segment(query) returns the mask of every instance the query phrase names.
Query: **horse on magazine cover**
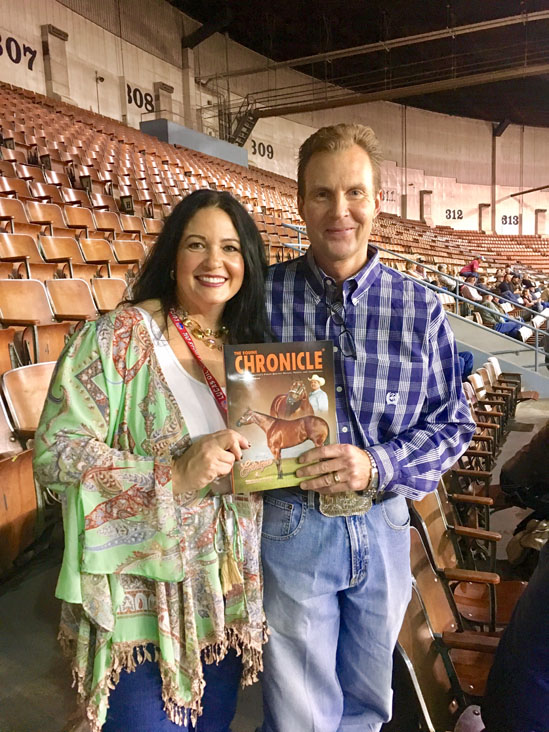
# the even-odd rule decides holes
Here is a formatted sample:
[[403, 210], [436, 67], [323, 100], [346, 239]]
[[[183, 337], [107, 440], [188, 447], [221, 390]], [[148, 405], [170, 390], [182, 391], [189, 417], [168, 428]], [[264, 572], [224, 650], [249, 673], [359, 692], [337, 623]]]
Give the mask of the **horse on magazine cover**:
[[270, 414], [273, 417], [279, 417], [285, 419], [294, 419], [315, 414], [309, 401], [306, 387], [302, 380], [297, 380], [292, 383], [289, 391], [285, 394], [280, 394], [275, 397], [271, 405]]
[[319, 447], [327, 443], [329, 435], [329, 425], [324, 419], [314, 416], [307, 416], [289, 420], [275, 417], [252, 410], [248, 408], [238, 420], [235, 426], [240, 427], [244, 425], [256, 424], [265, 432], [269, 449], [274, 457], [277, 468], [278, 478], [282, 480], [283, 476], [281, 464], [281, 453], [282, 449], [298, 445], [309, 439], [314, 443], [315, 447]]

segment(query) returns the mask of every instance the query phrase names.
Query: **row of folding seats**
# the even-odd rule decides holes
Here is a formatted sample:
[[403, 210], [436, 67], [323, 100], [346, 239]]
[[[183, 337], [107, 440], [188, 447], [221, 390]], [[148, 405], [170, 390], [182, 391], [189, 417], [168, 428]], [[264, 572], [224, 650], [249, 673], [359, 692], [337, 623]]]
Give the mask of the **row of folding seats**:
[[74, 237], [64, 236], [41, 236], [38, 245], [30, 235], [0, 233], [0, 273], [3, 277], [18, 279], [22, 278], [44, 280], [56, 277], [78, 277], [90, 281], [98, 277], [116, 277], [130, 281], [135, 276], [136, 270], [146, 255], [146, 248], [140, 241], [115, 239], [110, 242], [105, 239], [81, 238], [77, 241]]
[[153, 244], [162, 228], [162, 223], [154, 219], [145, 219], [127, 214], [118, 213], [111, 208], [112, 203], [102, 196], [97, 205], [102, 207], [93, 209], [69, 205], [63, 206], [53, 203], [43, 203], [33, 200], [22, 201], [14, 197], [5, 197], [0, 195], [0, 231], [11, 233], [22, 233], [30, 235], [37, 241], [40, 235], [75, 236], [98, 238], [116, 238], [137, 239], [148, 245]]
[[[123, 298], [128, 286], [125, 280], [117, 278], [94, 278], [90, 282], [77, 278], [41, 280], [24, 280], [0, 279], [0, 322], [2, 326], [0, 369], [10, 364], [33, 363], [57, 358], [64, 341], [59, 335], [66, 336], [69, 325], [82, 320], [93, 320], [100, 314], [113, 309]], [[40, 338], [40, 333], [44, 333], [44, 339]], [[56, 339], [50, 342], [49, 337]]]

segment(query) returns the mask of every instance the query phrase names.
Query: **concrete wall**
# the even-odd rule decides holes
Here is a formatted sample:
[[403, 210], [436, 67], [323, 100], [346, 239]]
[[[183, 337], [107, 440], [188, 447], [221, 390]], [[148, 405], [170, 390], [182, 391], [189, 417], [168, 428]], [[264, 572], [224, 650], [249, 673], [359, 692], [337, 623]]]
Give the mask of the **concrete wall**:
[[[304, 74], [285, 69], [226, 79], [215, 78], [221, 71], [264, 64], [264, 57], [231, 41], [224, 34], [215, 34], [191, 51], [182, 52], [180, 39], [200, 25], [161, 0], [101, 0], [3, 0], [0, 21], [0, 79], [46, 94], [46, 82], [40, 28], [48, 23], [67, 33], [68, 84], [65, 98], [77, 105], [123, 121], [134, 127], [154, 117], [154, 84], [160, 82], [173, 88], [172, 120], [203, 133], [219, 136], [219, 107], [237, 109], [248, 93], [267, 101], [284, 90], [307, 90], [319, 96], [323, 93], [320, 85]], [[460, 229], [478, 229], [480, 203], [493, 204], [488, 213], [489, 228], [504, 234], [535, 234], [535, 209], [549, 209], [549, 192], [542, 191], [511, 199], [511, 193], [549, 183], [549, 129], [509, 126], [493, 147], [491, 123], [433, 113], [387, 102], [378, 103], [258, 121], [246, 145], [250, 164], [295, 178], [297, 150], [302, 141], [318, 127], [346, 120], [370, 124], [378, 134], [387, 158], [382, 175], [383, 210], [412, 218], [420, 217], [420, 191], [431, 190], [431, 222]]]

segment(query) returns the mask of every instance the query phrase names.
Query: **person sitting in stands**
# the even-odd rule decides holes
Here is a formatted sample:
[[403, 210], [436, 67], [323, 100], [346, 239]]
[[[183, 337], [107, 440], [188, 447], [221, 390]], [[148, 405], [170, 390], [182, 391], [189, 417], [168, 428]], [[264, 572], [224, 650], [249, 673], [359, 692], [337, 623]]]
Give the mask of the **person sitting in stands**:
[[499, 291], [501, 295], [506, 296], [506, 292], [512, 292], [514, 288], [512, 282], [512, 275], [510, 272], [506, 272], [502, 280], [499, 285]]
[[485, 292], [482, 296], [482, 308], [475, 308], [475, 311], [480, 313], [483, 324], [488, 326], [499, 332], [521, 340], [522, 338], [519, 331], [521, 326], [513, 322], [509, 322], [504, 312], [498, 304], [494, 302], [494, 297], [492, 292]]
[[468, 275], [473, 275], [476, 279], [480, 266], [480, 262], [485, 260], [482, 255], [477, 255], [470, 263], [461, 268], [459, 274], [464, 277]]
[[466, 382], [468, 380], [468, 376], [473, 372], [473, 366], [474, 358], [472, 352], [468, 351], [461, 351], [457, 353], [460, 366], [461, 374], [461, 378], [462, 382]]
[[405, 265], [405, 274], [416, 279], [421, 280], [422, 278], [418, 271], [416, 262], [411, 261], [407, 261]]
[[532, 298], [530, 290], [527, 286], [522, 289], [521, 295], [523, 299], [525, 307], [536, 312], [541, 312], [543, 309], [543, 304], [539, 301]]
[[482, 296], [477, 289], [475, 285], [477, 279], [474, 275], [470, 275], [465, 278], [465, 283], [461, 286], [460, 291], [461, 295], [466, 298], [475, 302], [482, 302]]
[[541, 293], [533, 287], [531, 288], [526, 288], [523, 292], [523, 296], [526, 302], [527, 297], [531, 303], [528, 307], [536, 312], [546, 315], [548, 314], [544, 312], [549, 306], [549, 302], [541, 298]]
[[[465, 283], [461, 285], [460, 290], [461, 296], [473, 302], [482, 302], [482, 297], [474, 285], [476, 278], [474, 275], [468, 275], [465, 279]], [[468, 304], [464, 302], [460, 302], [460, 312], [463, 317], [470, 315], [472, 311], [472, 307]]]
[[443, 263], [436, 266], [439, 273], [435, 278], [432, 283], [442, 288], [446, 289], [452, 292], [456, 291], [457, 284], [456, 280], [453, 279], [447, 275], [448, 271], [447, 265]]
[[418, 256], [416, 260], [417, 264], [416, 265], [416, 272], [419, 280], [425, 280], [426, 278], [426, 272], [424, 266], [423, 268], [424, 259], [420, 256]]
[[489, 288], [486, 278], [487, 277], [479, 276], [476, 281], [475, 286], [478, 291], [482, 295], [485, 290], [486, 292]]

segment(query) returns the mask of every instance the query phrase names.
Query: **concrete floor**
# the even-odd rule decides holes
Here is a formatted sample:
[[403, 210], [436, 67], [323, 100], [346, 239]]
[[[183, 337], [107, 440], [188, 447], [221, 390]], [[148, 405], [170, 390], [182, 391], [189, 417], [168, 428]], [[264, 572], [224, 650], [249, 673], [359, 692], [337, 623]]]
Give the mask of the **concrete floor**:
[[[75, 694], [71, 687], [71, 675], [67, 662], [61, 653], [56, 637], [61, 603], [53, 596], [62, 554], [61, 543], [57, 540], [55, 546], [33, 560], [4, 585], [0, 585], [0, 732], [61, 732], [66, 729], [70, 716], [75, 712]], [[234, 732], [253, 732], [262, 720], [261, 689], [257, 684], [242, 691], [233, 727]]]
[[[74, 698], [68, 666], [61, 654], [56, 639], [60, 603], [53, 597], [61, 556], [61, 539], [57, 536], [48, 550], [32, 560], [0, 587], [0, 732], [62, 732], [66, 727], [70, 716], [74, 709]], [[510, 432], [494, 472], [494, 482], [499, 481], [499, 467], [511, 455], [530, 440], [535, 431], [549, 418], [549, 399], [519, 405], [516, 417], [517, 422], [530, 427]], [[262, 719], [261, 700], [259, 684], [242, 692], [233, 728], [235, 732], [253, 732]], [[504, 560], [506, 544], [518, 522], [525, 513], [517, 509], [507, 509], [492, 515], [492, 527], [505, 535], [498, 555]]]

